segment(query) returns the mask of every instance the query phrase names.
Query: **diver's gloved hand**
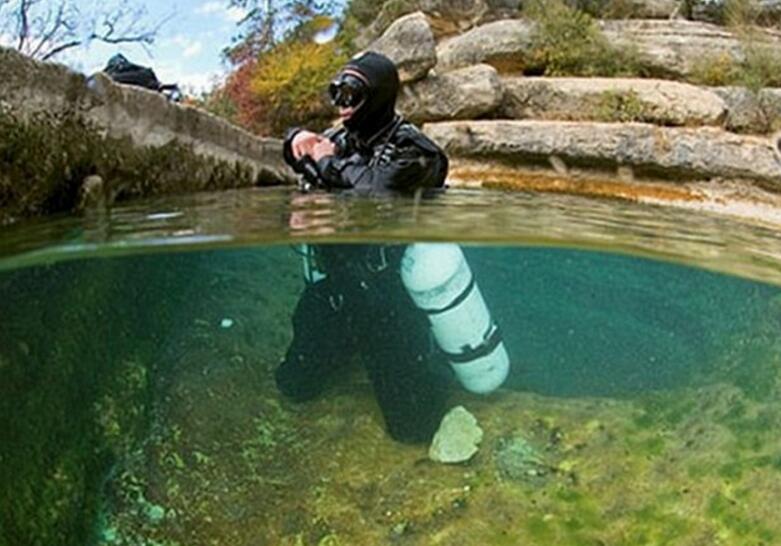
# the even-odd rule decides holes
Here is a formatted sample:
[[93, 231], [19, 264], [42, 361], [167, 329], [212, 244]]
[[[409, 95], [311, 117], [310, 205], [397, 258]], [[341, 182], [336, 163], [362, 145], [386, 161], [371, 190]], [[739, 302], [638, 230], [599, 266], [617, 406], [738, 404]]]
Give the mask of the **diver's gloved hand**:
[[301, 178], [299, 182], [299, 188], [303, 191], [308, 191], [319, 188], [326, 187], [326, 185], [317, 167], [317, 165], [310, 155], [304, 155], [297, 163], [295, 169], [297, 172], [301, 173]]
[[322, 139], [314, 145], [310, 154], [316, 163], [317, 162], [326, 157], [336, 155], [338, 150], [336, 145], [331, 140], [327, 139]]
[[312, 155], [315, 147], [321, 141], [326, 140], [324, 136], [307, 130], [298, 130], [294, 135], [291, 140], [290, 146], [293, 157], [297, 160], [301, 160], [305, 156]]

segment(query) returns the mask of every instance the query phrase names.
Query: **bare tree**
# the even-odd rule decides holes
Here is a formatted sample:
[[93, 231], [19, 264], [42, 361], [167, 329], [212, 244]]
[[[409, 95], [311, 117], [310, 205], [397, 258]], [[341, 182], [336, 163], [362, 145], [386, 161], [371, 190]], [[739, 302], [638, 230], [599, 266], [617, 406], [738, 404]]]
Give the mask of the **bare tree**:
[[66, 51], [85, 46], [95, 41], [113, 44], [136, 43], [146, 48], [153, 43], [161, 27], [168, 19], [153, 24], [147, 23], [147, 13], [143, 7], [134, 7], [127, 2], [101, 3], [100, 7], [90, 10], [83, 9], [76, 0], [0, 0], [0, 32], [4, 37], [4, 41], [21, 52], [39, 60], [49, 60]]

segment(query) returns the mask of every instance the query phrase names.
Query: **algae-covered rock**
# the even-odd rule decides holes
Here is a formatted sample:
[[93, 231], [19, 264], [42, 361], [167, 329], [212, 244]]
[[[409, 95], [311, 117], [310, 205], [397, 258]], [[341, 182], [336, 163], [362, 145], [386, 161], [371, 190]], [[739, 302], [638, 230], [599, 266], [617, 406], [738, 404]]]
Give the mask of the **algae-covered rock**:
[[466, 462], [474, 456], [483, 437], [483, 431], [479, 426], [475, 417], [462, 406], [456, 406], [444, 417], [439, 429], [436, 433], [429, 451], [429, 457], [436, 462], [447, 463], [457, 463]]
[[504, 479], [525, 482], [538, 482], [551, 472], [538, 451], [522, 435], [515, 435], [510, 437], [500, 438], [494, 451], [495, 462], [499, 475]]

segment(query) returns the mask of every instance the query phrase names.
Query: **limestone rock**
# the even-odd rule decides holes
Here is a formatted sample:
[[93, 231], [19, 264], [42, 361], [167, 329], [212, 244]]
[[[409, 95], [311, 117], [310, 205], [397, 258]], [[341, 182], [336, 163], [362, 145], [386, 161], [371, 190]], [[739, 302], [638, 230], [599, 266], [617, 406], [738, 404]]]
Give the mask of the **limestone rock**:
[[428, 18], [434, 33], [438, 38], [463, 32], [479, 24], [495, 20], [518, 16], [523, 0], [399, 0], [392, 2], [386, 2], [374, 22], [362, 31], [356, 39], [356, 44], [361, 48], [370, 43], [384, 32], [399, 16], [421, 10]]
[[[742, 62], [745, 58], [743, 46], [737, 36], [725, 28], [706, 23], [681, 20], [607, 20], [599, 22], [599, 27], [610, 44], [618, 48], [628, 49], [636, 52], [642, 64], [651, 72], [657, 75], [672, 78], [681, 78], [690, 74], [703, 63], [718, 56], [724, 56], [736, 62]], [[438, 70], [448, 70], [480, 63], [487, 63], [496, 67], [502, 73], [522, 71], [529, 63], [535, 28], [535, 23], [527, 20], [518, 19], [498, 21], [477, 27], [461, 35], [443, 40], [436, 49], [439, 61]], [[781, 54], [781, 33], [767, 29], [758, 33], [757, 37], [769, 50]]]
[[432, 75], [425, 79], [404, 88], [399, 98], [398, 109], [409, 119], [414, 122], [466, 119], [474, 119], [495, 111], [503, 101], [503, 91], [501, 82], [495, 69], [488, 65], [482, 64], [439, 75]]
[[766, 122], [764, 114], [760, 105], [759, 95], [745, 88], [735, 87], [722, 87], [715, 90], [725, 101], [728, 105], [728, 114], [725, 125], [728, 130], [739, 132], [749, 132], [756, 131], [761, 126], [765, 126]]
[[447, 463], [459, 463], [468, 461], [478, 450], [478, 446], [482, 440], [483, 432], [474, 416], [462, 406], [457, 406], [448, 412], [443, 419], [438, 431], [435, 435], [429, 450], [429, 458], [436, 462]]
[[[664, 21], [660, 20], [618, 20], [599, 22], [602, 32], [611, 44], [620, 48], [634, 48], [642, 58], [645, 65], [657, 74], [677, 78], [689, 75], [699, 65], [720, 55], [725, 55], [737, 62], [743, 61], [745, 57], [740, 40], [730, 31], [722, 27], [705, 23], [681, 20]], [[764, 31], [759, 35], [766, 43], [766, 47], [781, 53], [781, 33], [770, 31]]]
[[639, 18], [647, 18], [651, 19], [655, 18], [664, 19], [668, 19], [674, 16], [681, 10], [684, 0], [630, 0], [630, 12], [631, 16]]
[[766, 133], [781, 128], [781, 89], [765, 89], [755, 92], [745, 88], [737, 87], [721, 87], [713, 89], [725, 102], [728, 106], [728, 114], [725, 124], [726, 128], [732, 131], [747, 133]]
[[435, 40], [425, 15], [419, 11], [401, 18], [392, 24], [382, 36], [368, 48], [384, 54], [397, 64], [402, 82], [412, 81], [425, 77], [437, 61]]
[[502, 20], [477, 27], [461, 35], [442, 41], [437, 48], [438, 64], [438, 69], [445, 70], [451, 70], [462, 67], [482, 63], [491, 64], [504, 72], [522, 69], [525, 64], [532, 45], [532, 41], [535, 25], [529, 20]]
[[765, 88], [760, 93], [762, 106], [764, 111], [769, 122], [768, 130], [773, 131], [781, 130], [781, 88]]
[[[726, 115], [726, 105], [723, 99], [713, 91], [688, 84], [662, 80], [607, 78], [540, 78], [506, 77], [501, 79], [506, 93], [501, 113], [503, 117], [514, 119], [534, 118], [539, 119], [614, 121], [643, 121], [666, 125], [720, 125]], [[624, 112], [612, 112], [616, 108], [625, 108]]]
[[595, 15], [607, 18], [657, 18], [668, 19], [680, 11], [685, 0], [623, 0], [619, 3], [612, 0], [565, 0], [566, 3], [572, 7], [586, 11]]
[[520, 15], [523, 0], [420, 0], [421, 9], [429, 15], [438, 35], [447, 35], [465, 31], [479, 24], [501, 19], [514, 17]]
[[669, 128], [640, 123], [611, 123], [544, 121], [474, 121], [470, 122], [441, 122], [424, 125], [424, 131], [453, 156], [480, 158], [503, 158], [514, 163], [541, 164], [551, 156], [558, 156], [570, 166], [601, 167], [613, 169], [620, 165], [633, 167], [638, 174], [650, 173], [657, 177], [704, 179], [717, 178], [747, 179], [756, 181], [768, 189], [781, 190], [781, 164], [772, 139], [761, 137], [737, 135], [717, 128]]
[[[722, 24], [726, 22], [726, 7], [729, 0], [686, 0], [688, 5], [690, 17], [695, 20]], [[755, 15], [759, 24], [770, 24], [777, 23], [781, 18], [781, 0], [759, 0], [755, 2], [756, 10]]]

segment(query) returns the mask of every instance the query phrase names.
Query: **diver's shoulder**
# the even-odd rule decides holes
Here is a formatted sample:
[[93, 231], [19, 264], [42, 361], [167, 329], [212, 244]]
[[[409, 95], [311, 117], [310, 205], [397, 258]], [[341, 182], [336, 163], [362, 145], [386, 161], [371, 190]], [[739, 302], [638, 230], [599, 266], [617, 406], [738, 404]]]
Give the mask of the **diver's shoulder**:
[[436, 154], [443, 153], [442, 149], [432, 140], [428, 136], [424, 134], [422, 130], [414, 124], [406, 120], [402, 120], [394, 136], [395, 143], [411, 143], [429, 153]]

